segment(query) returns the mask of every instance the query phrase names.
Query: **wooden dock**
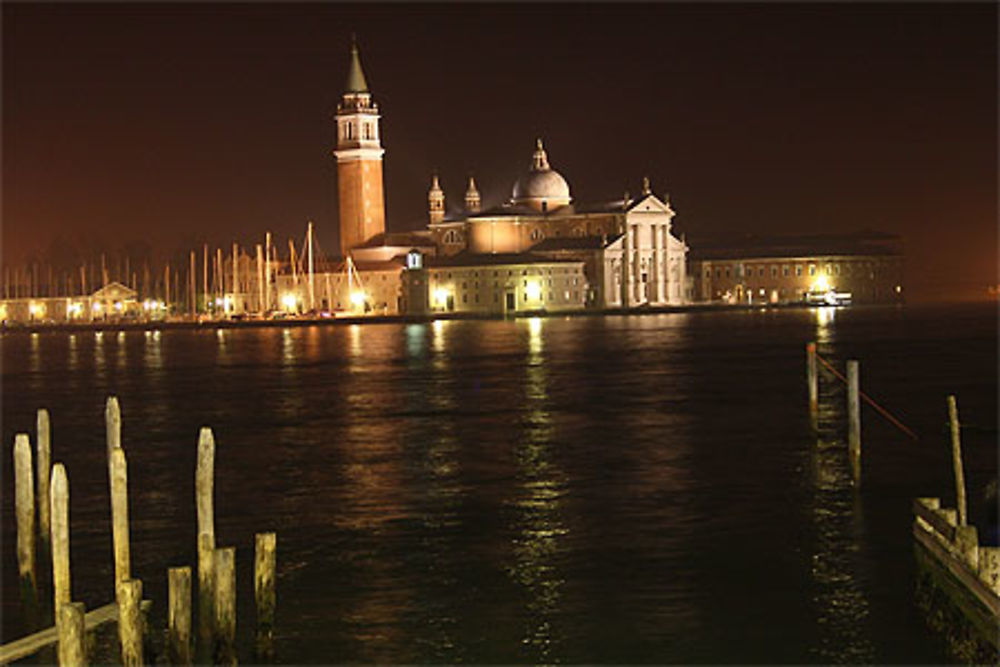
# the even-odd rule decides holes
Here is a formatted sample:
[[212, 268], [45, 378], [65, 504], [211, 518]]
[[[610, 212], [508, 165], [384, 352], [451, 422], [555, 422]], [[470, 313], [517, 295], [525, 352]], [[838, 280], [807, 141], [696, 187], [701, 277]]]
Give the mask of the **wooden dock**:
[[918, 595], [929, 612], [932, 625], [945, 632], [952, 648], [961, 658], [974, 662], [995, 663], [1000, 649], [1000, 548], [979, 545], [975, 526], [960, 526], [957, 510], [941, 508], [939, 498], [917, 498], [913, 504], [914, 517], [913, 531], [918, 569]]

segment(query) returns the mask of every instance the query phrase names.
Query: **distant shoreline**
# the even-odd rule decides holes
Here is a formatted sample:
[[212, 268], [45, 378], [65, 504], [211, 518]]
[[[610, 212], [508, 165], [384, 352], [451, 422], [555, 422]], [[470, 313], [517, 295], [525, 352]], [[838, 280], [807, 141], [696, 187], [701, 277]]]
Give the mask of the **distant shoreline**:
[[[424, 315], [381, 315], [342, 317], [300, 317], [279, 319], [211, 320], [198, 321], [182, 319], [140, 322], [103, 322], [24, 324], [6, 325], [0, 328], [0, 333], [21, 333], [99, 331], [205, 330], [274, 327], [299, 327], [319, 325], [334, 325], [413, 323], [425, 323], [437, 320], [499, 320], [510, 319], [613, 316], [702, 312], [806, 309], [818, 306], [802, 303], [781, 304], [697, 304], [678, 306], [653, 306], [622, 309], [593, 309], [556, 312], [546, 311], [520, 311], [514, 314], [504, 315], [480, 313], [436, 313]], [[898, 307], [905, 304], [865, 304], [863, 305], [840, 306], [836, 308]]]

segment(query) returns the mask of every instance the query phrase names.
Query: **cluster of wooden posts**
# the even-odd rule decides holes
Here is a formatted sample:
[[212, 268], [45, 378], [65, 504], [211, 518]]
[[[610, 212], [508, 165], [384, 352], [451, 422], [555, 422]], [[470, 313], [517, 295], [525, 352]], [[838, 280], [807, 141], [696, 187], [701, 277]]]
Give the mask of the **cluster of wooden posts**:
[[[129, 538], [127, 460], [121, 437], [121, 414], [117, 397], [108, 397], [105, 414], [114, 561], [115, 602], [89, 612], [71, 596], [69, 546], [69, 483], [63, 463], [51, 464], [51, 431], [48, 410], [38, 409], [34, 471], [29, 434], [16, 434], [14, 446], [15, 509], [17, 520], [17, 554], [23, 603], [30, 625], [39, 626], [39, 588], [36, 573], [36, 496], [37, 500], [37, 534], [42, 554], [51, 554], [52, 574], [53, 626], [0, 647], [0, 665], [42, 651], [57, 641], [59, 665], [86, 665], [85, 635], [100, 625], [117, 620], [122, 665], [142, 665], [151, 655], [146, 613], [151, 603], [143, 598], [142, 580], [132, 577]], [[216, 547], [213, 497], [215, 446], [213, 432], [205, 426], [199, 434], [195, 480], [198, 534], [198, 631], [196, 655], [192, 633], [192, 579], [190, 567], [173, 567], [168, 570], [168, 613], [166, 653], [171, 664], [190, 664], [193, 660], [227, 664], [237, 663], [235, 547]], [[259, 661], [272, 659], [276, 590], [276, 533], [256, 534], [254, 580], [256, 611], [255, 658]]]
[[[994, 653], [1000, 643], [996, 634], [997, 620], [1000, 615], [1000, 548], [979, 544], [976, 526], [968, 526], [967, 499], [957, 403], [955, 396], [948, 396], [947, 401], [956, 502], [955, 509], [942, 508], [940, 498], [919, 498], [914, 501], [914, 536], [940, 566], [952, 576], [957, 584], [949, 587], [953, 596], [960, 598], [958, 605], [993, 647]], [[814, 429], [818, 424], [818, 362], [822, 363], [847, 386], [848, 446], [853, 478], [856, 484], [861, 481], [861, 435], [860, 398], [864, 399], [898, 427], [912, 437], [916, 436], [859, 390], [859, 366], [857, 360], [848, 360], [846, 379], [817, 354], [815, 342], [806, 345], [807, 359], [807, 375], [810, 415]], [[983, 606], [965, 604], [961, 598], [975, 600]]]
[[[853, 478], [856, 484], [860, 483], [861, 475], [861, 438], [860, 381], [859, 364], [857, 360], [848, 360], [847, 365], [847, 379], [848, 449]], [[818, 408], [819, 386], [818, 357], [815, 342], [811, 342], [806, 345], [807, 357], [807, 377], [809, 396], [809, 405], [811, 421], [814, 429], [818, 427]]]

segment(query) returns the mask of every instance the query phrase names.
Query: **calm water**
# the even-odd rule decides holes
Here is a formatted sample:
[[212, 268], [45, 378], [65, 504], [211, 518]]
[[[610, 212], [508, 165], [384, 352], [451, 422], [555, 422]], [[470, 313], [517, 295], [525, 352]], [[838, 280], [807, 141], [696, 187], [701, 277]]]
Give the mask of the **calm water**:
[[[216, 434], [216, 527], [219, 544], [237, 546], [241, 636], [252, 629], [252, 534], [271, 528], [278, 531], [278, 653], [280, 662], [662, 663], [945, 662], [952, 660], [915, 608], [910, 502], [917, 495], [940, 495], [953, 504], [944, 396], [957, 393], [965, 434], [966, 473], [973, 501], [997, 467], [997, 311], [990, 307], [715, 312], [621, 317], [145, 333], [7, 334], [1, 337], [3, 366], [3, 640], [23, 632], [17, 597], [10, 454], [14, 432], [34, 429], [34, 409], [48, 406], [53, 422], [53, 459], [66, 462], [70, 483], [74, 597], [92, 607], [111, 601], [112, 566], [103, 427], [104, 397], [113, 392], [121, 398], [130, 474], [133, 569], [157, 604], [155, 622], [162, 628], [167, 566], [195, 563], [194, 462], [198, 427], [211, 424]], [[861, 359], [862, 387], [922, 436], [914, 443], [867, 408], [863, 413], [865, 480], [859, 492], [851, 487], [844, 438], [843, 390], [830, 381], [823, 386], [821, 436], [810, 434], [806, 407], [803, 346], [812, 339], [833, 363]]]

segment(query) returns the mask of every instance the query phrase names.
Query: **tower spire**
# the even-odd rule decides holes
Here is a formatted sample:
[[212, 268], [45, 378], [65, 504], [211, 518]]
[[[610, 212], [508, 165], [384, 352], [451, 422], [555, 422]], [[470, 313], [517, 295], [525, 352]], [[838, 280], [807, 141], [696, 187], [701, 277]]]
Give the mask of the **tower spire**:
[[439, 183], [438, 175], [435, 172], [432, 176], [432, 183], [428, 195], [429, 220], [431, 224], [436, 224], [442, 222], [444, 218], [445, 195]]
[[481, 197], [475, 182], [474, 177], [470, 174], [465, 195], [465, 207], [467, 212], [472, 213], [477, 213], [481, 211]]
[[357, 44], [356, 36], [353, 32], [351, 38], [350, 61], [349, 70], [345, 89], [345, 93], [368, 93], [369, 91], [364, 73], [361, 64], [359, 50]]

